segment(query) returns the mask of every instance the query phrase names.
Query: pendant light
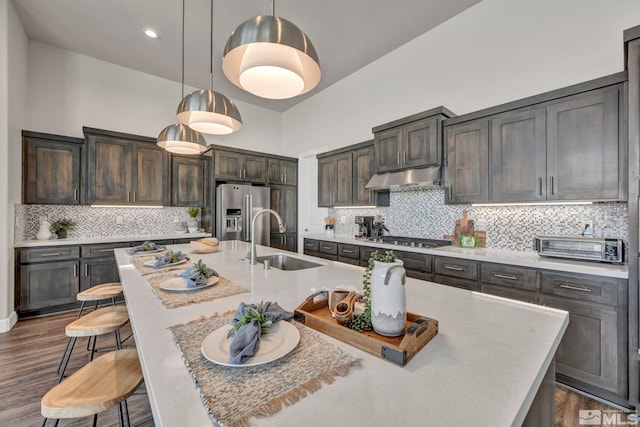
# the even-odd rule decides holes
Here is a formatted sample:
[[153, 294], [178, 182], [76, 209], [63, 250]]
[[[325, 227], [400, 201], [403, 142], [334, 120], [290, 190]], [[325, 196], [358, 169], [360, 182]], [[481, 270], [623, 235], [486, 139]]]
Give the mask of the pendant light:
[[313, 45], [305, 33], [293, 23], [285, 19], [275, 16], [275, 0], [272, 0], [272, 16], [262, 15], [248, 20], [238, 26], [228, 39], [224, 50], [222, 66], [224, 74], [235, 85], [257, 96], [270, 99], [286, 99], [306, 93], [316, 87], [322, 77], [318, 56]]
[[[200, 154], [207, 150], [206, 142], [202, 134], [179, 123], [167, 126], [161, 131], [157, 139], [157, 145], [172, 153], [192, 155]], [[182, 5], [182, 73], [181, 77], [182, 97], [184, 97], [184, 43], [185, 11], [185, 0], [183, 0]]]
[[178, 107], [177, 114], [178, 121], [188, 126], [197, 131], [210, 134], [216, 134], [220, 135], [227, 134], [240, 130], [242, 127], [242, 120], [239, 112], [234, 103], [223, 94], [213, 91], [213, 0], [211, 0], [210, 33], [210, 61], [209, 90], [197, 90], [183, 98]]

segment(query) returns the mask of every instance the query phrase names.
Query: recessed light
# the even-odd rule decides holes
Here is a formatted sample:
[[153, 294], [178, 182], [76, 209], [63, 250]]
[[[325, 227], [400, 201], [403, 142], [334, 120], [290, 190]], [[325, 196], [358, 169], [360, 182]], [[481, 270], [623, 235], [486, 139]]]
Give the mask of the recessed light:
[[154, 39], [158, 39], [159, 37], [157, 33], [154, 30], [150, 29], [146, 29], [144, 32], [148, 37]]

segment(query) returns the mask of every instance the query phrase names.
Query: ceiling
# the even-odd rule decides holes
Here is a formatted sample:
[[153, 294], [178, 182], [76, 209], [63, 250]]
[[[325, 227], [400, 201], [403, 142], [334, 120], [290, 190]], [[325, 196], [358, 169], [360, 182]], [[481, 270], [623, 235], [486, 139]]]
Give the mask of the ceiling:
[[[221, 69], [222, 52], [228, 36], [241, 23], [258, 15], [271, 15], [271, 2], [264, 0], [214, 0], [214, 34], [213, 59], [214, 89], [235, 100], [282, 112], [438, 25], [480, 1], [476, 0], [402, 0], [398, 1], [378, 0], [278, 0], [275, 5], [275, 14], [293, 22], [307, 34], [319, 55], [322, 71], [322, 78], [319, 86], [307, 94], [287, 100], [267, 100], [252, 95], [236, 87], [227, 80]], [[132, 69], [175, 81], [181, 82], [181, 28], [182, 2], [177, 0], [14, 0], [15, 7], [29, 38]], [[199, 88], [209, 88], [210, 0], [185, 0], [185, 84]], [[161, 37], [156, 40], [146, 37], [143, 32], [145, 28], [153, 28]]]

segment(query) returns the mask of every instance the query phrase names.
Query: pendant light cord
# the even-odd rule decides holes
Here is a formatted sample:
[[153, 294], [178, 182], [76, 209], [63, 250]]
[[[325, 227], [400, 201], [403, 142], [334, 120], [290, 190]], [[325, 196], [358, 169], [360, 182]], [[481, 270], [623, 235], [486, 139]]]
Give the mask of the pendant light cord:
[[275, 0], [272, 0], [272, 16], [276, 17], [275, 16]]
[[210, 67], [209, 86], [209, 90], [213, 92], [213, 0], [211, 0], [210, 5]]
[[185, 34], [185, 0], [182, 0], [182, 24], [181, 35], [182, 39], [181, 46], [182, 51], [181, 55], [181, 62], [182, 66], [181, 75], [181, 99], [185, 98], [184, 97], [184, 81], [185, 59], [185, 50], [184, 46]]

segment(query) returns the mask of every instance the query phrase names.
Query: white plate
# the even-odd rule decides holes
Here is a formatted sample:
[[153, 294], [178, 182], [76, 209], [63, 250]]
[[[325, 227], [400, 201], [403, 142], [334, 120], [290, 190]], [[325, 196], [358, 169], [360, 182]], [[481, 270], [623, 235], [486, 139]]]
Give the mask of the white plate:
[[166, 247], [162, 247], [154, 250], [148, 251], [130, 252], [128, 253], [131, 255], [140, 255], [155, 254], [166, 250]]
[[162, 266], [158, 267], [155, 267], [153, 262], [151, 262], [143, 264], [144, 266], [145, 267], [150, 268], [154, 268], [158, 269], [170, 267], [183, 264], [189, 261], [187, 260], [189, 259], [185, 259], [172, 263], [166, 264]]
[[230, 354], [229, 349], [233, 337], [227, 339], [227, 334], [233, 325], [230, 324], [226, 325], [209, 334], [204, 340], [201, 347], [202, 354], [209, 360], [214, 363], [225, 366], [234, 367], [247, 367], [265, 364], [276, 360], [288, 354], [298, 345], [300, 338], [300, 334], [297, 328], [292, 324], [284, 320], [275, 323], [270, 329], [268, 333], [261, 336], [259, 348], [255, 355], [243, 364], [238, 365], [229, 363]]
[[159, 288], [166, 291], [186, 291], [186, 292], [199, 290], [205, 288], [215, 285], [219, 281], [218, 277], [214, 276], [208, 279], [208, 281], [205, 285], [193, 287], [187, 287], [186, 280], [181, 277], [172, 278], [165, 281], [160, 284]]

